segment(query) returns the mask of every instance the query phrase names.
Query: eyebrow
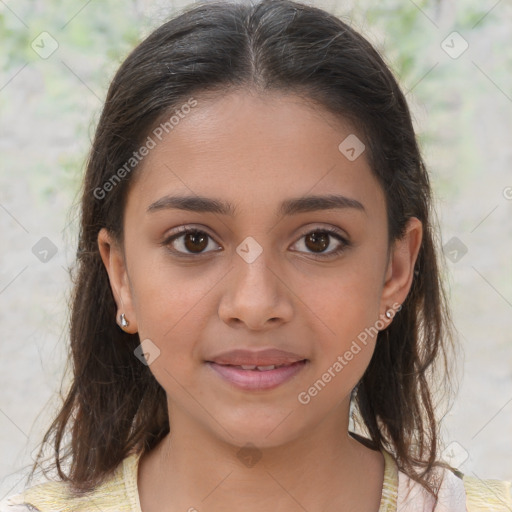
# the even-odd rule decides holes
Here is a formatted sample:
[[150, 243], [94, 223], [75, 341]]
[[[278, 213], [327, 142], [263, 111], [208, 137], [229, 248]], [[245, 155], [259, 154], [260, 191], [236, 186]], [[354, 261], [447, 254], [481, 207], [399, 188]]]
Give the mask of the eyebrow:
[[[355, 199], [346, 197], [341, 195], [317, 195], [288, 199], [282, 202], [279, 209], [278, 214], [284, 216], [289, 216], [301, 213], [316, 211], [335, 209], [345, 209], [349, 208], [358, 210], [367, 213], [362, 203]], [[147, 209], [148, 214], [165, 209], [176, 209], [204, 213], [212, 213], [231, 216], [235, 215], [236, 208], [233, 204], [217, 199], [200, 196], [165, 196], [152, 203]]]

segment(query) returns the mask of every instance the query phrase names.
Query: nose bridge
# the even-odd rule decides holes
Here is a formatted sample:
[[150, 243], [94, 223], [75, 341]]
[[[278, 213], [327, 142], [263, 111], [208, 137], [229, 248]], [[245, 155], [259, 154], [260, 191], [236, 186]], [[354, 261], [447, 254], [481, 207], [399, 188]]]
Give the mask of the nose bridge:
[[281, 285], [280, 280], [275, 269], [272, 269], [273, 260], [268, 249], [264, 249], [253, 237], [247, 237], [236, 249], [236, 254], [233, 261], [234, 268], [230, 278], [228, 288], [225, 292], [220, 305], [219, 314], [224, 321], [236, 319], [245, 323], [252, 328], [262, 328], [270, 319], [288, 320], [291, 315], [291, 306], [286, 293], [286, 288]]
[[236, 249], [237, 255], [235, 259], [236, 275], [234, 279], [234, 286], [237, 292], [242, 294], [246, 291], [249, 293], [257, 293], [263, 300], [269, 300], [269, 295], [273, 295], [277, 292], [274, 273], [268, 268], [271, 264], [271, 257], [269, 248], [265, 248], [252, 237], [247, 237]]

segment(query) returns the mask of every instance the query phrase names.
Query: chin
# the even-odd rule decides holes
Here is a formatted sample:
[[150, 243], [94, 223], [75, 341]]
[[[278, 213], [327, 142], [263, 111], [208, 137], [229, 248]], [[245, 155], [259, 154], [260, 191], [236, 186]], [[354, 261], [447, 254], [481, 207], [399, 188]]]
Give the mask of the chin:
[[[247, 414], [247, 419], [241, 421], [240, 416], [235, 420], [230, 421], [226, 418], [218, 421], [224, 428], [224, 429], [217, 424], [212, 426], [217, 436], [222, 438], [225, 443], [241, 448], [247, 447], [251, 446], [261, 450], [281, 447], [291, 442], [295, 439], [300, 436], [300, 425], [293, 424], [288, 421], [293, 415], [286, 413], [269, 414], [268, 411], [262, 412], [260, 418], [255, 411]], [[289, 415], [288, 420], [284, 419]]]

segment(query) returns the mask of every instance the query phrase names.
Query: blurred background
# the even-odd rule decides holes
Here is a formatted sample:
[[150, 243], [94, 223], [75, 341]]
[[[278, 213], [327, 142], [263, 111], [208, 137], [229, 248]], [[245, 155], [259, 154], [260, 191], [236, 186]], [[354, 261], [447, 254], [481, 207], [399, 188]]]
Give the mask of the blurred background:
[[[471, 476], [512, 480], [512, 210], [512, 4], [498, 0], [405, 0], [357, 1], [327, 0], [308, 2], [341, 16], [375, 44], [395, 73], [409, 101], [422, 148], [432, 179], [441, 230], [441, 240], [448, 264], [446, 273], [454, 319], [463, 351], [459, 359], [459, 392], [450, 411], [443, 419], [445, 458]], [[77, 194], [87, 154], [109, 82], [127, 53], [156, 27], [192, 1], [120, 0], [65, 2], [61, 0], [0, 0], [0, 347], [2, 355], [0, 377], [0, 498], [22, 490], [36, 447], [58, 406], [67, 350], [68, 301], [70, 290], [68, 267], [72, 266], [77, 239]]]

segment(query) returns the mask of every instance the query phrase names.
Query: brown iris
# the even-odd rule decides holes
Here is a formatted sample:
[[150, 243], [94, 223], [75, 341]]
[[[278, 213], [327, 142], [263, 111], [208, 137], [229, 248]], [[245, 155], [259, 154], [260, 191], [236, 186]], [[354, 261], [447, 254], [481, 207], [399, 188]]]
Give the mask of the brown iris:
[[184, 239], [184, 243], [187, 250], [191, 252], [200, 252], [206, 248], [208, 244], [208, 235], [199, 231], [195, 231], [190, 233], [185, 234]]
[[[309, 249], [313, 250], [316, 252], [320, 252], [326, 249], [329, 245], [329, 234], [320, 232], [316, 232], [306, 235], [305, 242]], [[313, 244], [307, 244], [309, 239]]]

